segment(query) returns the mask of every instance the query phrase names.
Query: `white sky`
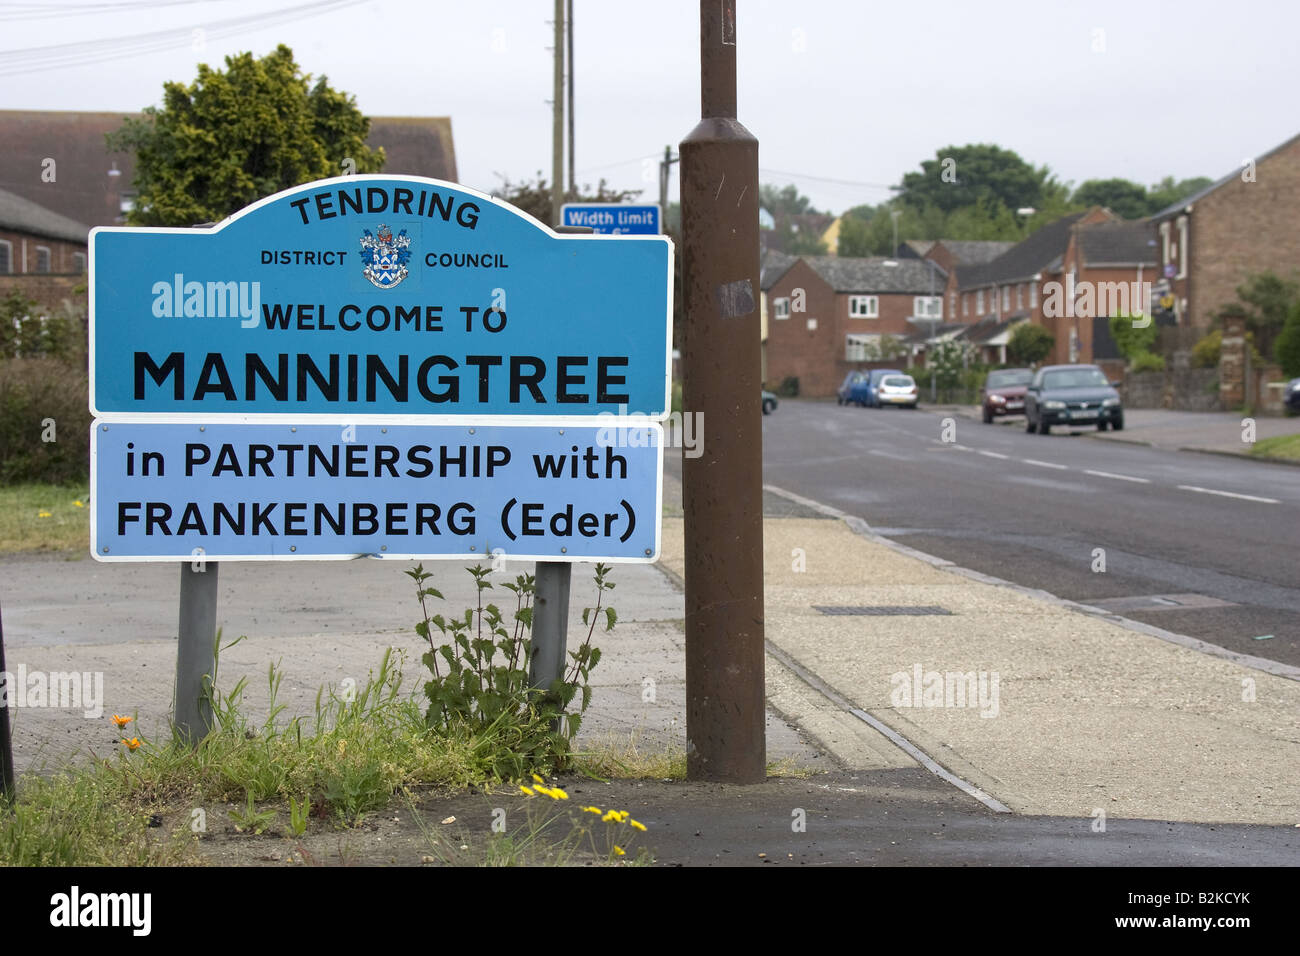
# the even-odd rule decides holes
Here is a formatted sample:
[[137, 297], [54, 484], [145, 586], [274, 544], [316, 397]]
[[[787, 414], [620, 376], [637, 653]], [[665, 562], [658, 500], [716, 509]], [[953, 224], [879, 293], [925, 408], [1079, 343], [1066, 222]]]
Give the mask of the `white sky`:
[[[887, 186], [949, 143], [994, 142], [1072, 182], [1117, 176], [1149, 184], [1165, 175], [1218, 177], [1300, 131], [1300, 116], [1291, 103], [1300, 81], [1300, 5], [1287, 0], [1174, 0], [987, 0], [896, 2], [738, 0], [740, 119], [759, 139], [764, 182], [794, 182], [820, 208], [836, 211], [889, 197]], [[451, 115], [461, 182], [488, 192], [498, 185], [497, 172], [519, 180], [551, 167], [551, 0], [373, 0], [224, 39], [209, 38], [199, 51], [186, 39], [169, 49], [91, 65], [0, 76], [0, 109], [133, 110], [158, 103], [164, 79], [191, 81], [198, 61], [220, 66], [225, 55], [247, 49], [262, 54], [285, 41], [304, 69], [355, 95], [362, 110], [372, 115]], [[642, 200], [657, 200], [656, 163], [666, 144], [676, 145], [698, 120], [698, 4], [692, 0], [575, 0], [578, 181], [644, 189]], [[11, 19], [26, 3], [0, 1], [0, 72], [16, 68], [10, 51], [178, 28], [301, 5], [307, 0], [160, 0], [44, 0], [40, 7], [96, 6], [96, 12], [55, 19]]]

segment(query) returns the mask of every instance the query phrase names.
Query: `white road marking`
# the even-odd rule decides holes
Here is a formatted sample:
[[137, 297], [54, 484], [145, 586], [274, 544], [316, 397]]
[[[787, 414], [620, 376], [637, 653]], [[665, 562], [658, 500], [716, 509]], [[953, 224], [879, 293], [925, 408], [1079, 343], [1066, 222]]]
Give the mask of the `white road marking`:
[[1139, 483], [1151, 483], [1150, 479], [1132, 476], [1123, 475], [1101, 471], [1085, 469], [1084, 473], [1095, 476]]
[[1008, 455], [982, 450], [978, 453], [984, 456], [1002, 460], [1010, 459]]
[[868, 449], [868, 454], [900, 461], [911, 461], [912, 459], [908, 457], [894, 454], [878, 449]]
[[1210, 489], [1196, 486], [1178, 485], [1179, 489], [1220, 496], [1263, 503], [1277, 504], [1282, 502], [1277, 499], [1249, 495], [1225, 491]]
[[1060, 470], [1068, 470], [1068, 466], [1059, 464], [1051, 463], [1033, 459], [1021, 459], [1022, 462], [1037, 466]]

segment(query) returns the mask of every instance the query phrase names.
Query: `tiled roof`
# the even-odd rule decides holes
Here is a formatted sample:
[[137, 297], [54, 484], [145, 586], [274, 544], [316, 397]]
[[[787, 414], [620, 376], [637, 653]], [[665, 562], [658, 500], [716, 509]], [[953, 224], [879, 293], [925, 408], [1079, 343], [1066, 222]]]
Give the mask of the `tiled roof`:
[[1001, 255], [1016, 244], [1011, 241], [977, 240], [954, 240], [945, 239], [939, 240], [950, 252], [959, 264], [964, 265], [987, 263]]
[[946, 281], [946, 274], [936, 262], [911, 259], [888, 260], [882, 257], [856, 258], [825, 256], [806, 256], [802, 259], [812, 268], [838, 293], [896, 293], [922, 295], [942, 295]]
[[1085, 263], [1090, 266], [1117, 265], [1156, 264], [1156, 232], [1151, 222], [1146, 220], [1099, 223], [1080, 226], [1077, 233], [1080, 249]]
[[11, 231], [83, 244], [87, 243], [90, 227], [5, 190], [0, 190], [0, 228]]
[[789, 255], [775, 250], [765, 248], [761, 254], [760, 263], [760, 288], [764, 291], [770, 290], [785, 272], [797, 261], [798, 257]]
[[1079, 212], [1061, 218], [1040, 228], [996, 258], [986, 263], [957, 266], [958, 289], [967, 289], [1026, 280], [1044, 269], [1054, 260], [1062, 255], [1068, 243], [1071, 229], [1087, 212]]

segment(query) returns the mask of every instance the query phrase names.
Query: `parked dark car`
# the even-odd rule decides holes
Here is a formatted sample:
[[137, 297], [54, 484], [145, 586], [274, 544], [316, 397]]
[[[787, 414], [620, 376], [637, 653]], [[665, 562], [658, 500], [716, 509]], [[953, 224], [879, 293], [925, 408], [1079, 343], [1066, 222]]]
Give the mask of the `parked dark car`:
[[992, 423], [996, 417], [1019, 414], [1023, 413], [1026, 388], [1034, 378], [1034, 370], [1026, 368], [1013, 368], [990, 371], [980, 391], [983, 421], [987, 424]]
[[765, 415], [771, 414], [778, 406], [778, 400], [776, 395], [772, 392], [763, 389], [761, 393], [762, 409], [762, 413]]
[[1049, 434], [1053, 425], [1083, 426], [1094, 425], [1100, 432], [1109, 427], [1120, 431], [1123, 427], [1123, 411], [1120, 396], [1098, 366], [1076, 364], [1047, 366], [1039, 368], [1026, 391], [1025, 400], [1026, 430], [1030, 433]]
[[1288, 382], [1283, 394], [1283, 402], [1288, 412], [1293, 414], [1300, 413], [1300, 378], [1295, 378]]
[[866, 399], [866, 389], [868, 373], [864, 371], [850, 371], [837, 391], [837, 403], [841, 405], [849, 405], [854, 404], [865, 405]]
[[879, 396], [880, 383], [887, 377], [894, 376], [902, 376], [907, 374], [897, 369], [876, 369], [869, 372], [865, 388], [865, 406], [870, 407], [881, 407]]

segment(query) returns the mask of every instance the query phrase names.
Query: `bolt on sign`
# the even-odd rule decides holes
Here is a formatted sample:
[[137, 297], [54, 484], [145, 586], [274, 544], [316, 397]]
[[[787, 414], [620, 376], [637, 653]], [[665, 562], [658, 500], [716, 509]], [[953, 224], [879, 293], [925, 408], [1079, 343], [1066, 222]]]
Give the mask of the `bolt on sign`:
[[416, 177], [350, 176], [307, 184], [260, 201], [209, 229], [98, 228], [90, 238], [92, 552], [98, 560], [141, 561], [480, 557], [502, 552], [513, 558], [548, 561], [654, 561], [659, 547], [663, 431], [670, 390], [672, 243], [663, 236], [560, 236], [514, 208], [461, 186]]

